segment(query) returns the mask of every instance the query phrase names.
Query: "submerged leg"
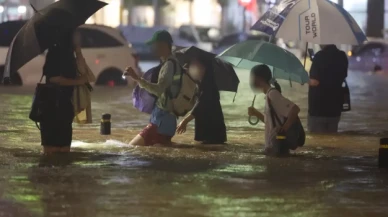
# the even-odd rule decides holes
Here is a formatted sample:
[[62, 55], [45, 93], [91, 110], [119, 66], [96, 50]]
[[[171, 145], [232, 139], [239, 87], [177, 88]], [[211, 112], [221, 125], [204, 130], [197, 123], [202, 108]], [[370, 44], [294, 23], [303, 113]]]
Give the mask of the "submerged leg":
[[144, 138], [139, 134], [140, 135], [135, 136], [131, 141], [129, 144], [129, 145], [134, 146], [144, 146], [146, 145], [145, 142]]
[[[61, 147], [53, 146], [43, 146], [43, 154], [46, 155], [50, 155], [60, 152], [64, 152]], [[69, 149], [70, 152], [70, 147], [68, 147]]]
[[66, 153], [70, 152], [71, 151], [71, 147], [69, 146], [65, 146], [67, 147], [61, 147], [59, 148], [59, 152]]

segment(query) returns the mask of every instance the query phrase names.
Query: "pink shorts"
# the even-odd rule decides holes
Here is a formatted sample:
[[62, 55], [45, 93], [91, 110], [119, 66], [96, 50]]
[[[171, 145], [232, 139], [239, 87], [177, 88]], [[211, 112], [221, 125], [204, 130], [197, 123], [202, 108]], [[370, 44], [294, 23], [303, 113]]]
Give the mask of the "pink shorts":
[[166, 145], [171, 143], [171, 141], [172, 137], [170, 136], [163, 135], [159, 133], [158, 132], [158, 126], [154, 124], [151, 123], [147, 125], [139, 134], [144, 140], [146, 146], [151, 146], [157, 144], [162, 144]]

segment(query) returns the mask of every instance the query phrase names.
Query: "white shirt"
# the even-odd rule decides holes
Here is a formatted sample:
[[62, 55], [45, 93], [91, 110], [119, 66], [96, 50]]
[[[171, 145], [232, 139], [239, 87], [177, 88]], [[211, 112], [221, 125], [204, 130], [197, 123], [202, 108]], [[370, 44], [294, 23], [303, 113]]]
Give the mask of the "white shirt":
[[265, 130], [265, 148], [270, 147], [272, 146], [271, 141], [271, 136], [273, 133], [277, 133], [277, 128], [281, 127], [280, 126], [279, 124], [275, 119], [276, 127], [276, 128], [273, 126], [273, 122], [271, 116], [271, 111], [269, 105], [270, 102], [280, 120], [283, 125], [290, 111], [295, 104], [288, 99], [283, 96], [279, 91], [273, 88], [270, 88], [266, 94], [266, 100], [264, 112]]

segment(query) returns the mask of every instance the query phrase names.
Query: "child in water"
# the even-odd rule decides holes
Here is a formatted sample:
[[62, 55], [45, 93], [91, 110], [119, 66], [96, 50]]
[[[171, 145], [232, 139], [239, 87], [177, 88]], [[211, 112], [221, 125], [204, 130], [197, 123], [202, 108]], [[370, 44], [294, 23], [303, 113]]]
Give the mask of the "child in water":
[[[274, 153], [274, 144], [272, 144], [272, 139], [274, 134], [283, 133], [287, 132], [290, 128], [298, 119], [298, 113], [300, 112], [300, 108], [288, 99], [284, 97], [281, 93], [281, 89], [279, 84], [272, 78], [272, 73], [270, 69], [267, 65], [257, 65], [251, 69], [251, 73], [250, 80], [252, 89], [262, 91], [266, 96], [264, 115], [253, 107], [248, 107], [248, 115], [257, 117], [257, 118], [265, 123], [265, 150], [266, 154], [271, 155], [277, 155], [280, 153]], [[274, 111], [273, 115], [277, 115], [278, 118], [281, 123], [276, 120], [272, 120], [271, 111], [271, 105]], [[288, 154], [290, 149], [287, 149]], [[270, 85], [272, 84], [275, 88]], [[273, 123], [275, 123], [275, 127]]]

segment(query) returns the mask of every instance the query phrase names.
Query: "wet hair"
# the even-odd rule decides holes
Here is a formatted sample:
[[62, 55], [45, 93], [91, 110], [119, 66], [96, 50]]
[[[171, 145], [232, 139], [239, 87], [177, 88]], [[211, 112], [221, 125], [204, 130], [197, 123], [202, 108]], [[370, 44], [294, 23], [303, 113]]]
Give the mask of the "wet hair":
[[256, 77], [260, 78], [270, 85], [272, 84], [279, 92], [281, 92], [281, 88], [277, 81], [273, 79], [271, 70], [267, 65], [263, 64], [262, 65], [258, 65], [254, 66], [251, 70], [251, 74], [253, 74], [255, 78]]

